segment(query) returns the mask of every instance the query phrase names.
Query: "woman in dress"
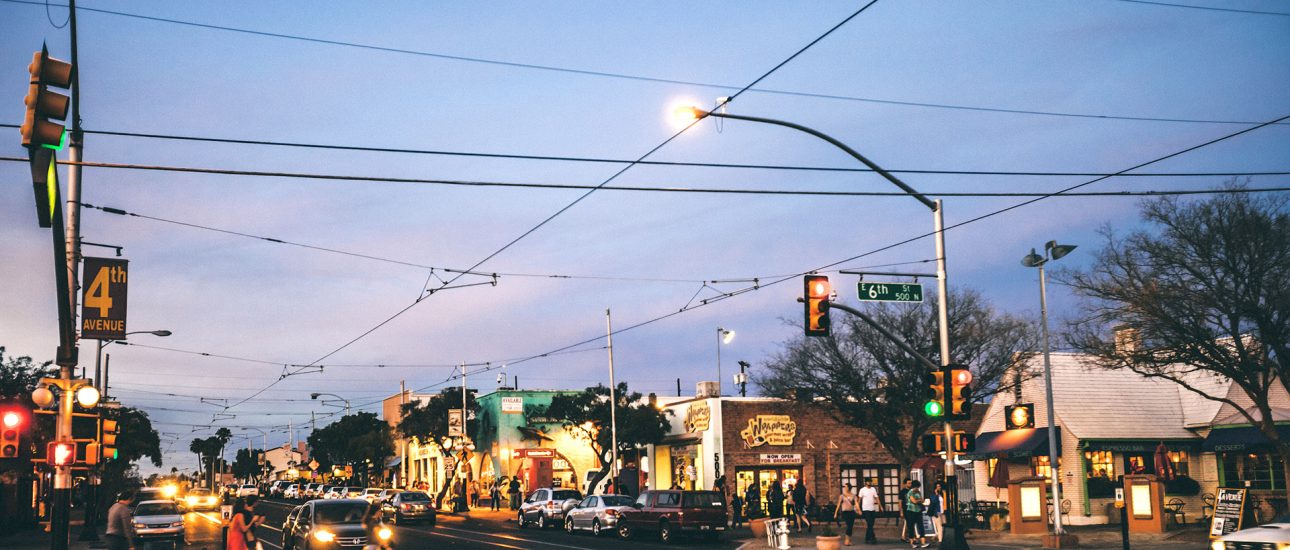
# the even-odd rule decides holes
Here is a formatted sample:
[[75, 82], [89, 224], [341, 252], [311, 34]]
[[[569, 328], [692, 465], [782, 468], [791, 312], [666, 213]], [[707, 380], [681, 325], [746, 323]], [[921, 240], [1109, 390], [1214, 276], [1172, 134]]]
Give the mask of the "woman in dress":
[[246, 520], [245, 513], [245, 508], [243, 500], [239, 498], [234, 505], [233, 512], [230, 519], [226, 524], [227, 528], [227, 539], [226, 550], [248, 550], [246, 535], [250, 528]]

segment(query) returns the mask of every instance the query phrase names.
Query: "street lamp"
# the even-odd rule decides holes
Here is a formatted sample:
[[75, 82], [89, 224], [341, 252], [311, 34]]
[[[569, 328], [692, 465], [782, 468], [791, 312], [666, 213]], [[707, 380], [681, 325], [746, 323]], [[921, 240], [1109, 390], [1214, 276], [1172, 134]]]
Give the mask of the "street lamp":
[[721, 375], [721, 348], [722, 344], [729, 344], [735, 338], [735, 331], [717, 327], [716, 331], [717, 337], [717, 343], [716, 347], [717, 351], [717, 397], [722, 396], [721, 387], [722, 382]]
[[[105, 398], [108, 392], [107, 379], [107, 368], [102, 363], [103, 350], [105, 346], [118, 342], [118, 340], [107, 340], [105, 345], [104, 340], [97, 340], [97, 347], [95, 369], [95, 384]], [[167, 337], [172, 335], [172, 331], [164, 330], [126, 332], [125, 336], [133, 334], [150, 334], [161, 337]]]
[[[350, 401], [347, 399], [335, 394], [329, 393], [311, 393], [311, 399], [317, 400], [319, 396], [329, 396], [337, 398], [345, 403], [345, 415], [348, 416], [350, 415]], [[324, 400], [323, 403], [327, 405], [327, 400]]]
[[[943, 228], [943, 207], [940, 200], [931, 200], [853, 149], [835, 138], [814, 129], [790, 122], [766, 118], [724, 113], [724, 106], [729, 100], [722, 102], [722, 111], [705, 111], [692, 106], [678, 108], [673, 113], [678, 119], [688, 117], [691, 121], [708, 117], [748, 121], [781, 126], [812, 135], [829, 143], [848, 154], [932, 210], [937, 266], [938, 292], [939, 296], [938, 311], [940, 362], [943, 367], [952, 363], [948, 329], [947, 288], [947, 274]], [[958, 527], [958, 513], [949, 514], [949, 523], [946, 527], [944, 548], [967, 548], [967, 543]], [[957, 511], [957, 494], [955, 490], [954, 467], [954, 452], [951, 446], [946, 452], [945, 474], [950, 493], [948, 509]], [[952, 439], [953, 429], [948, 420], [942, 425], [947, 442]]]
[[[1048, 423], [1047, 430], [1049, 442], [1049, 468], [1054, 503], [1060, 503], [1060, 488], [1058, 472], [1058, 456], [1053, 397], [1046, 295], [1046, 278], [1044, 266], [1048, 261], [1060, 259], [1075, 249], [1076, 245], [1058, 245], [1056, 241], [1050, 241], [1045, 244], [1045, 255], [1041, 256], [1032, 248], [1031, 252], [1021, 260], [1022, 266], [1038, 268], [1039, 272], [1041, 307], [1041, 320], [1043, 341], [1044, 373]], [[1054, 536], [1064, 535], [1059, 509], [1053, 518]]]

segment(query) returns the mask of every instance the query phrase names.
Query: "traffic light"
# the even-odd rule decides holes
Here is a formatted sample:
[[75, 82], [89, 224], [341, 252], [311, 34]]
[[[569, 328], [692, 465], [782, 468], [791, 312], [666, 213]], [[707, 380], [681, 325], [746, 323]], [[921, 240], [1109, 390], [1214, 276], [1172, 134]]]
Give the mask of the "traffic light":
[[101, 420], [101, 433], [98, 441], [103, 461], [115, 459], [117, 458], [116, 442], [118, 434], [118, 421], [105, 418]]
[[953, 435], [953, 448], [956, 453], [966, 453], [975, 451], [975, 435], [962, 432], [955, 432]]
[[56, 149], [60, 146], [63, 138], [65, 127], [49, 119], [62, 120], [66, 118], [70, 101], [68, 96], [49, 90], [48, 87], [69, 88], [71, 84], [73, 67], [70, 63], [49, 57], [47, 48], [43, 47], [41, 51], [34, 53], [32, 62], [28, 68], [30, 75], [28, 94], [25, 99], [26, 113], [23, 123], [20, 127], [23, 146], [34, 148], [45, 147]]
[[19, 410], [4, 410], [0, 415], [0, 458], [18, 458], [21, 447], [21, 432], [24, 422], [24, 416]]
[[61, 467], [66, 466], [70, 466], [75, 462], [76, 456], [76, 446], [74, 442], [66, 441], [60, 442], [48, 442], [47, 447], [46, 459], [49, 465]]
[[805, 336], [821, 336], [826, 337], [830, 335], [829, 302], [832, 291], [828, 276], [820, 275], [806, 275], [804, 279], [805, 313]]
[[[975, 449], [975, 435], [963, 432], [953, 432], [952, 437], [952, 446], [955, 453], [962, 453], [973, 452]], [[944, 434], [940, 433], [925, 434], [922, 438], [922, 446], [924, 453], [931, 454], [942, 453], [946, 451], [944, 440]]]
[[928, 388], [928, 400], [924, 406], [924, 411], [927, 416], [932, 417], [942, 417], [945, 413], [945, 388], [944, 371], [940, 370], [926, 372], [926, 381]]
[[948, 419], [970, 419], [972, 406], [971, 402], [971, 390], [972, 374], [966, 365], [957, 365], [953, 364], [945, 367], [949, 377], [948, 402]]
[[1022, 404], [1005, 406], [1005, 427], [1007, 430], [1035, 428], [1034, 413], [1034, 403], [1026, 403]]

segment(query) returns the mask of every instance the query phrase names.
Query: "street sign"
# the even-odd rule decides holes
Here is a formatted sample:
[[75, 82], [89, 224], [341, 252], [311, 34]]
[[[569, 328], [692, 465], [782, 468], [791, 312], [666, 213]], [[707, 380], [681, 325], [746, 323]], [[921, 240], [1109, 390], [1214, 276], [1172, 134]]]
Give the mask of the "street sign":
[[89, 257], [84, 257], [82, 281], [88, 282], [84, 286], [82, 301], [82, 316], [81, 339], [115, 340], [125, 339], [126, 333], [127, 276], [128, 266], [127, 260]]
[[858, 292], [859, 300], [864, 301], [916, 302], [923, 302], [923, 290], [921, 284], [911, 283], [871, 282], [860, 281], [858, 285]]

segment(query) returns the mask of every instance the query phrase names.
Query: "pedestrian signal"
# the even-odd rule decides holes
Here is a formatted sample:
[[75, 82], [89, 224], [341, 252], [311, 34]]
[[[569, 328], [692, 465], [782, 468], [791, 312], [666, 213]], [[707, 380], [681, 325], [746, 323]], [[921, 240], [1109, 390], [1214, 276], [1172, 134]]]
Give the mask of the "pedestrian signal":
[[60, 467], [71, 466], [75, 460], [76, 456], [76, 447], [74, 442], [49, 442], [47, 446], [46, 458], [49, 465]]

